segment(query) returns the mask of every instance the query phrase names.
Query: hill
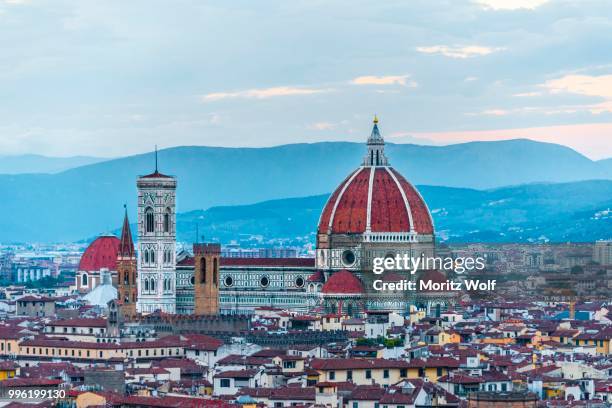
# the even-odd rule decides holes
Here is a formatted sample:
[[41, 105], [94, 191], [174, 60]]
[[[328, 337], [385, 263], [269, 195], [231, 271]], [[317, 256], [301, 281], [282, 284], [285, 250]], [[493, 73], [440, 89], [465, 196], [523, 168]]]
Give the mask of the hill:
[[[361, 163], [365, 148], [361, 143], [328, 142], [311, 144], [296, 144], [265, 148], [178, 147], [159, 151], [160, 170], [178, 176], [178, 210], [183, 212], [223, 205], [240, 205], [280, 198], [309, 196], [331, 192], [347, 174]], [[32, 174], [0, 175], [0, 241], [8, 242], [25, 241], [72, 241], [114, 229], [121, 222], [122, 206], [126, 202], [133, 220], [135, 215], [136, 188], [135, 183], [137, 175], [151, 173], [154, 155], [148, 153], [82, 166], [56, 174]], [[562, 182], [592, 179], [612, 179], [612, 170], [563, 146], [524, 140], [476, 142], [446, 146], [388, 145], [388, 156], [392, 165], [414, 184], [422, 184], [483, 189], [542, 181]]]
[[[549, 240], [554, 242], [573, 241], [589, 241], [610, 238], [612, 225], [612, 181], [586, 181], [560, 184], [535, 184], [481, 191], [479, 190], [430, 186], [418, 186], [432, 213], [439, 240], [457, 242], [528, 242]], [[275, 239], [286, 244], [302, 244], [306, 242], [313, 242], [319, 215], [329, 195], [318, 195], [309, 197], [267, 201], [251, 205], [214, 207], [204, 211], [195, 211], [179, 214], [178, 221], [179, 239], [192, 243], [196, 236], [196, 230], [208, 240], [226, 242], [233, 240], [252, 241], [257, 246], [256, 236], [260, 235], [267, 240]]]
[[50, 157], [31, 154], [26, 155], [22, 155], [0, 156], [0, 174], [46, 173], [58, 173], [69, 169], [99, 162], [103, 161], [108, 159], [84, 156], [62, 157]]

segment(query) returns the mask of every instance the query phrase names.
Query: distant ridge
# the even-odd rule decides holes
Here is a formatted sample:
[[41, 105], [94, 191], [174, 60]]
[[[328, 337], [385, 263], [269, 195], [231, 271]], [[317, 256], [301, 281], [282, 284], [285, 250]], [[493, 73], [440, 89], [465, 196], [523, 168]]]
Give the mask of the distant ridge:
[[81, 166], [101, 162], [109, 159], [85, 156], [59, 157], [53, 157], [31, 154], [25, 155], [0, 155], [0, 174], [13, 174], [36, 173], [58, 173], [73, 168]]
[[[584, 181], [568, 183], [539, 183], [481, 191], [472, 189], [431, 186], [418, 186], [433, 215], [438, 241], [461, 242], [543, 242], [590, 241], [609, 238], [612, 231], [612, 181]], [[196, 228], [209, 239], [225, 242], [253, 234], [297, 245], [314, 241], [319, 215], [328, 197], [324, 195], [267, 201], [250, 205], [213, 207], [207, 210], [200, 210], [179, 214], [178, 219], [179, 240], [188, 241], [194, 237]]]
[[[176, 147], [159, 151], [160, 170], [178, 177], [178, 210], [183, 212], [223, 205], [238, 205], [288, 197], [302, 197], [328, 193], [334, 189], [349, 173], [361, 163], [365, 148], [361, 143], [327, 142], [308, 144], [293, 144], [267, 148]], [[85, 165], [55, 174], [34, 174], [0, 175], [0, 212], [11, 216], [0, 217], [0, 242], [37, 241], [41, 242], [78, 240], [120, 226], [123, 203], [127, 203], [131, 219], [135, 219], [136, 177], [152, 171], [153, 153], [147, 153]], [[423, 146], [408, 144], [388, 144], [387, 155], [392, 165], [414, 184], [483, 189], [537, 182], [565, 182], [596, 179], [612, 179], [612, 171], [605, 161], [595, 162], [564, 146], [525, 140], [509, 140], [492, 142], [474, 142], [445, 146]]]

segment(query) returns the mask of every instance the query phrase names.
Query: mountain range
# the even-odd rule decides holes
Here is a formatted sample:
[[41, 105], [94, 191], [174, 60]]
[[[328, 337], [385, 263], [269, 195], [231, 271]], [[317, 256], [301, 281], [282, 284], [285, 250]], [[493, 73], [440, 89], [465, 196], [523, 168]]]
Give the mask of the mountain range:
[[0, 156], [0, 174], [46, 173], [58, 173], [72, 168], [100, 162], [109, 159], [95, 157], [83, 156], [61, 157], [52, 157], [30, 154], [24, 155], [10, 155]]
[[[330, 193], [361, 161], [366, 149], [362, 143], [326, 142], [310, 144], [294, 144], [265, 148], [179, 147], [159, 151], [159, 170], [178, 177], [177, 205], [179, 213], [227, 205], [234, 206], [290, 197], [304, 197]], [[135, 181], [138, 176], [152, 172], [154, 167], [153, 153], [146, 153], [80, 166], [54, 174], [0, 174], [0, 231], [0, 242], [45, 242], [74, 241], [116, 228], [121, 222], [123, 203], [127, 204], [133, 221], [135, 215], [136, 195]], [[386, 152], [391, 164], [413, 183], [471, 189], [460, 200], [468, 200], [470, 195], [493, 194], [492, 190], [479, 193], [476, 189], [494, 189], [505, 186], [539, 182], [566, 182], [596, 179], [612, 180], [611, 160], [593, 161], [564, 146], [519, 139], [493, 142], [474, 142], [445, 146], [423, 146], [407, 144], [388, 144]], [[450, 204], [429, 207], [449, 208]], [[310, 230], [315, 226], [308, 222]]]
[[[485, 190], [431, 186], [418, 186], [433, 216], [438, 240], [452, 242], [540, 242], [589, 241], [612, 238], [612, 181], [601, 181], [534, 184]], [[177, 222], [180, 240], [192, 243], [196, 238], [226, 242], [233, 240], [248, 240], [249, 236], [261, 235], [266, 240], [275, 239], [286, 244], [302, 244], [306, 242], [313, 242], [320, 213], [329, 195], [319, 195], [308, 197], [273, 200], [251, 205], [218, 207], [179, 214]]]

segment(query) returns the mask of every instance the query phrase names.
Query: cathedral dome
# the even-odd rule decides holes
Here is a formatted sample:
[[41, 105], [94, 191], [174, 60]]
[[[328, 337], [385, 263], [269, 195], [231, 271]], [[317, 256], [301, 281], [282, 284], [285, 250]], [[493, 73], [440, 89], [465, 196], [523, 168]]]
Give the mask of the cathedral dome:
[[360, 294], [364, 293], [363, 283], [352, 273], [347, 270], [342, 270], [333, 274], [322, 287], [322, 294]]
[[407, 181], [401, 174], [388, 165], [384, 152], [384, 143], [375, 120], [373, 131], [368, 141], [368, 153], [363, 164], [346, 178], [331, 195], [322, 212], [318, 228], [319, 234], [404, 233], [433, 234], [434, 230], [431, 215], [422, 197], [412, 184]]
[[95, 239], [88, 247], [83, 254], [80, 261], [78, 271], [98, 271], [103, 268], [106, 268], [111, 271], [115, 271], [117, 268], [117, 257], [120, 241], [115, 235], [104, 235]]

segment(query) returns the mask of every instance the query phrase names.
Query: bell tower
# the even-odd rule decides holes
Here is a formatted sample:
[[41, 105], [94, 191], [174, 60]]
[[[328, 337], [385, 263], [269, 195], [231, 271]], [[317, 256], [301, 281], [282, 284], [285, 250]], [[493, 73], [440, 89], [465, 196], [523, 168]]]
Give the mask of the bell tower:
[[137, 291], [137, 283], [136, 278], [137, 267], [136, 254], [128, 218], [127, 209], [125, 209], [125, 212], [117, 260], [117, 270], [118, 312], [123, 316], [132, 316], [136, 314]]
[[221, 248], [219, 244], [193, 244], [194, 260], [194, 315], [214, 315], [219, 313], [219, 265]]
[[165, 313], [176, 314], [176, 266], [175, 262], [176, 246], [176, 207], [175, 203], [177, 182], [175, 177], [165, 175], [159, 172], [157, 166], [157, 150], [155, 156], [155, 171], [148, 175], [142, 176], [137, 180], [138, 198], [138, 292], [137, 311], [141, 313], [151, 313], [159, 310]]

